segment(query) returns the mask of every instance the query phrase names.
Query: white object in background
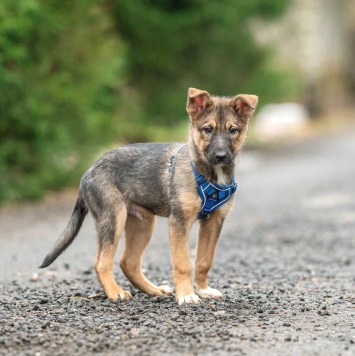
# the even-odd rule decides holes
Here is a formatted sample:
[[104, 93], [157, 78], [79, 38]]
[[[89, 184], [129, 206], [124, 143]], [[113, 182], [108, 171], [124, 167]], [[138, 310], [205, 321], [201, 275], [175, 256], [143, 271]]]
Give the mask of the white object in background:
[[260, 137], [265, 139], [289, 135], [298, 133], [306, 127], [309, 117], [307, 110], [303, 105], [296, 103], [283, 103], [279, 104], [269, 104], [262, 107], [255, 119], [255, 131]]

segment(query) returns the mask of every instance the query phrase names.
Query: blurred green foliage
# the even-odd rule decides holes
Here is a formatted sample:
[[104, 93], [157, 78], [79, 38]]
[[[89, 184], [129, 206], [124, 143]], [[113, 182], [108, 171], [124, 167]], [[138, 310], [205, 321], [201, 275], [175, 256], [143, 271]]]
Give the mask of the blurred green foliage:
[[265, 101], [283, 98], [291, 87], [289, 77], [270, 66], [268, 50], [259, 48], [254, 41], [249, 21], [252, 17], [273, 18], [279, 16], [288, 4], [288, 0], [214, 0], [208, 1], [192, 0], [0, 0], [0, 201], [37, 198], [45, 191], [77, 182], [88, 162], [99, 149], [119, 139], [130, 142], [163, 139], [168, 140], [182, 132], [182, 123], [186, 121], [185, 104], [187, 88], [191, 86], [207, 90], [218, 95], [232, 95], [242, 92], [256, 93]]
[[[185, 107], [187, 88], [191, 86], [209, 91], [211, 94], [232, 96], [243, 92], [259, 94], [263, 102], [284, 96], [289, 83], [283, 73], [268, 66], [269, 50], [258, 47], [253, 38], [249, 20], [253, 17], [260, 17], [270, 19], [277, 17], [283, 12], [288, 4], [288, 0], [209, 0], [140, 0], [138, 6], [136, 1], [121, 0], [116, 2], [114, 13], [118, 31], [127, 45], [127, 84], [123, 95], [127, 95], [125, 102], [135, 106], [131, 112], [133, 116], [131, 123], [142, 122], [174, 127], [181, 118], [186, 118]], [[149, 139], [141, 129], [137, 134], [136, 140]], [[135, 100], [128, 100], [134, 96]]]
[[37, 198], [45, 191], [68, 183], [72, 177], [77, 177], [76, 172], [82, 170], [82, 164], [91, 155], [93, 150], [113, 139], [112, 132], [113, 125], [112, 114], [116, 107], [115, 93], [118, 89], [123, 53], [123, 49], [113, 31], [110, 13], [97, 0], [53, 0], [49, 1], [33, 0], [1, 0], [0, 7], [0, 200], [16, 200], [20, 198]]

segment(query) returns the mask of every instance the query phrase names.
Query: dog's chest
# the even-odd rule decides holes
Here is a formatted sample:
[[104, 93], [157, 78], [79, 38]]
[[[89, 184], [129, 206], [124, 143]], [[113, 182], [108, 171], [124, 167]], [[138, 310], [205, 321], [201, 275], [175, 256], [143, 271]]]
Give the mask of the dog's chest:
[[223, 171], [222, 167], [218, 167], [218, 166], [214, 168], [216, 176], [217, 183], [221, 185], [224, 185], [228, 184], [228, 178], [224, 172]]

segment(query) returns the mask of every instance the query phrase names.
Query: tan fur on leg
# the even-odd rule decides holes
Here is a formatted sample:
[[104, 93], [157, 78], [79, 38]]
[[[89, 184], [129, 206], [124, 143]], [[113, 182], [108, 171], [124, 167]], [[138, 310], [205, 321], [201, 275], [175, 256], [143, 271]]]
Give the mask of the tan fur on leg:
[[209, 221], [201, 221], [200, 224], [199, 234], [197, 246], [197, 251], [195, 261], [195, 266], [194, 285], [196, 293], [202, 298], [221, 298], [222, 294], [216, 289], [208, 288], [207, 280], [207, 276], [212, 264], [213, 259], [216, 247], [222, 226], [222, 219], [219, 213], [215, 212]]
[[166, 294], [172, 294], [173, 289], [166, 285], [156, 286], [147, 279], [142, 272], [141, 267], [142, 255], [150, 240], [156, 219], [155, 216], [146, 210], [140, 207], [139, 208], [135, 207], [138, 213], [140, 218], [130, 215], [127, 219], [125, 229], [126, 234], [124, 251], [123, 251], [120, 263], [122, 270], [126, 276], [131, 282], [135, 286], [142, 291], [148, 294], [159, 296]]
[[175, 223], [173, 219], [171, 219], [170, 224], [169, 236], [170, 238], [171, 252], [173, 271], [173, 277], [176, 290], [176, 299], [179, 304], [192, 303], [196, 304], [201, 301], [194, 292], [191, 279], [191, 266], [189, 253], [188, 234], [190, 229], [185, 229], [184, 233], [179, 229], [179, 225]]
[[[113, 241], [110, 241], [106, 236], [107, 242], [103, 237], [99, 236], [99, 248], [96, 259], [95, 263], [95, 267], [98, 278], [104, 290], [107, 297], [112, 300], [123, 299], [129, 299], [132, 297], [129, 291], [123, 290], [115, 281], [113, 273], [113, 269], [114, 259], [119, 239], [125, 223], [127, 215], [127, 210], [123, 205], [122, 207], [116, 216], [116, 227]], [[98, 231], [99, 235], [100, 235], [100, 229], [98, 226]]]

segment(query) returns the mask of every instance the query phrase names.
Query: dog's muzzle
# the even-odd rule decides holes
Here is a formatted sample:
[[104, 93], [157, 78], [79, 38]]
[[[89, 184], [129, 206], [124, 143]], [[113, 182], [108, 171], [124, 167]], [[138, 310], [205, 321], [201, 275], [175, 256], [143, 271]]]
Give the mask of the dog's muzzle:
[[210, 152], [207, 152], [206, 157], [208, 161], [211, 165], [229, 165], [232, 161], [233, 158], [231, 154], [228, 150], [220, 149], [218, 150], [214, 150]]

